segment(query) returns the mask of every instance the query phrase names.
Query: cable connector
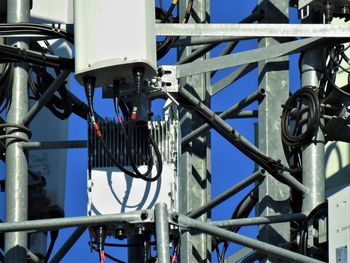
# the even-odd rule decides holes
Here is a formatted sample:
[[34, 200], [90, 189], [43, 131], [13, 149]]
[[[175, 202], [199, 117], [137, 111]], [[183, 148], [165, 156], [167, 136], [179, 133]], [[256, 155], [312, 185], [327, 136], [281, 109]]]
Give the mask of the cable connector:
[[137, 118], [137, 107], [133, 107], [133, 110], [131, 116], [131, 120], [134, 120], [134, 122]]
[[96, 136], [98, 137], [102, 137], [102, 132], [98, 123], [97, 122], [93, 122], [93, 127], [95, 131]]

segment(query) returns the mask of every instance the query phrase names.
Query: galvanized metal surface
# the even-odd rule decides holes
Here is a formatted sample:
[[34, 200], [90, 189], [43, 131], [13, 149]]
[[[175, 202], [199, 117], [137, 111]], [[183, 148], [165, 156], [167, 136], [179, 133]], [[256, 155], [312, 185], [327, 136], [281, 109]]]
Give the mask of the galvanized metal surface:
[[[19, 222], [27, 220], [28, 212], [28, 165], [26, 155], [22, 148], [19, 140], [7, 139], [6, 162], [6, 222]], [[16, 63], [14, 67], [11, 105], [7, 113], [7, 123], [12, 124], [21, 124], [22, 119], [28, 110], [28, 91], [27, 87], [28, 79], [27, 66], [23, 63]], [[27, 234], [24, 232], [5, 233], [5, 262], [18, 262], [16, 263], [26, 262], [27, 248]], [[29, 22], [30, 0], [8, 0], [7, 6], [8, 22]], [[17, 129], [15, 132], [12, 128], [8, 128], [6, 133], [17, 136], [25, 140], [28, 138], [26, 133]], [[13, 44], [20, 48], [27, 49], [28, 45], [26, 41], [18, 39]]]
[[279, 247], [238, 234], [213, 226], [208, 223], [204, 223], [200, 221], [195, 220], [183, 215], [178, 215], [178, 223], [183, 226], [209, 234], [216, 237], [249, 247], [269, 255], [273, 255], [277, 257], [281, 260], [286, 259], [290, 262], [311, 263], [321, 263], [323, 262]]
[[[280, 117], [282, 110], [281, 105], [285, 102], [289, 95], [289, 66], [288, 57], [282, 56], [278, 58], [269, 60], [260, 60], [258, 65], [259, 83], [259, 89], [265, 89], [265, 97], [259, 105], [258, 138], [257, 144], [260, 150], [272, 158], [281, 160], [285, 164], [287, 163], [283, 149], [281, 137], [281, 124]], [[290, 193], [289, 187], [281, 183], [270, 175], [267, 175], [259, 187], [259, 201], [256, 212], [258, 216], [270, 216], [282, 214], [290, 214]], [[289, 0], [259, 0], [258, 2], [265, 13], [265, 17], [260, 23], [288, 23], [288, 16]], [[259, 240], [260, 240], [272, 245], [279, 246], [290, 241], [290, 224], [288, 223], [272, 224], [261, 226], [259, 230]], [[281, 39], [270, 38], [275, 35], [272, 33], [269, 37], [260, 39], [259, 43], [259, 47], [263, 49], [279, 50], [281, 46], [290, 44], [288, 43], [281, 43]], [[277, 259], [271, 256], [268, 256], [259, 262], [281, 262], [281, 259]], [[274, 25], [277, 30], [284, 30], [284, 26], [278, 25]]]
[[[210, 134], [206, 133], [199, 137], [190, 144], [179, 148], [179, 161], [178, 165], [179, 181], [179, 209], [180, 213], [186, 214], [194, 209], [203, 205], [211, 199], [211, 166], [210, 162], [211, 158]], [[183, 263], [203, 262], [210, 262], [211, 255], [207, 252], [211, 250], [211, 239], [206, 234], [193, 234], [186, 232], [181, 233], [180, 248], [180, 256], [179, 260]], [[210, 104], [210, 98], [208, 95], [208, 91], [210, 84], [210, 78], [208, 74], [198, 75], [180, 79], [180, 85], [189, 90], [209, 106]], [[180, 133], [182, 137], [185, 136], [195, 129], [204, 124], [204, 121], [197, 116], [182, 108], [179, 113]], [[197, 17], [197, 22], [204, 23], [209, 19], [210, 13], [210, 0], [195, 0], [193, 10]], [[189, 47], [178, 50], [178, 60], [186, 57], [198, 47]], [[188, 0], [179, 0], [179, 16], [184, 17], [186, 7]], [[199, 220], [205, 221], [210, 218], [210, 214], [203, 214]], [[192, 17], [188, 23], [196, 23]], [[201, 63], [207, 55], [198, 59]]]
[[[87, 216], [47, 219], [36, 220], [17, 222], [8, 222], [0, 224], [0, 233], [3, 233], [19, 231], [23, 232], [26, 231], [43, 231], [53, 229], [58, 229], [76, 226], [86, 226], [102, 224], [117, 223], [148, 223], [153, 222], [153, 213], [147, 209], [142, 211], [131, 212], [120, 214], [109, 215], [91, 216], [87, 217]], [[141, 214], [146, 215], [149, 217], [145, 220], [141, 218]]]
[[[350, 30], [348, 25], [321, 24], [285, 24], [289, 21], [285, 21], [283, 25], [271, 23], [267, 24], [188, 24], [156, 24], [156, 35], [181, 36], [212, 36], [210, 37], [218, 36], [222, 37], [226, 36], [243, 37], [252, 37], [256, 38], [265, 37], [319, 37], [342, 38], [348, 38], [350, 34]], [[274, 23], [284, 22], [275, 20]], [[269, 11], [273, 11], [271, 8]]]
[[[325, 138], [321, 127], [318, 127], [314, 141], [303, 147], [302, 154], [302, 164], [303, 184], [309, 188], [310, 192], [303, 197], [303, 202], [302, 211], [306, 213], [310, 212], [314, 208], [325, 201]], [[302, 87], [309, 86], [318, 87], [321, 76], [319, 69], [322, 64], [322, 49], [316, 49], [307, 52], [303, 55], [302, 62], [302, 70], [301, 81]], [[320, 123], [324, 122], [321, 118]]]
[[154, 214], [155, 218], [156, 236], [157, 247], [158, 261], [160, 263], [170, 263], [169, 239], [169, 231], [168, 214], [167, 205], [164, 203], [157, 203], [155, 206], [155, 210]]
[[328, 39], [316, 38], [305, 38], [307, 39], [297, 40], [281, 44], [275, 47], [268, 46], [248, 51], [241, 52], [236, 54], [229, 55], [208, 59], [204, 61], [197, 61], [190, 63], [177, 66], [177, 77], [180, 78], [193, 75], [214, 71], [226, 68], [229, 68], [242, 65], [276, 58], [300, 52], [301, 51], [313, 48], [320, 45], [328, 43], [329, 44], [332, 42]]

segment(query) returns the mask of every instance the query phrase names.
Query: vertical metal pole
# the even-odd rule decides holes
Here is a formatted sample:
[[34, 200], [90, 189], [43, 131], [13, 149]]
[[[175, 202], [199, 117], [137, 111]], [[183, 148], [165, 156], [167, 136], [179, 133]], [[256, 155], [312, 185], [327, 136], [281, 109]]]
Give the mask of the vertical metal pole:
[[[28, 164], [26, 155], [21, 146], [19, 140], [7, 139], [6, 162], [6, 222], [17, 222], [27, 220], [28, 198]], [[14, 67], [11, 105], [7, 113], [7, 123], [14, 124], [19, 124], [28, 111], [28, 88], [27, 90], [28, 75], [25, 63], [15, 63]], [[26, 232], [5, 233], [5, 262], [26, 262], [26, 258], [27, 236]], [[7, 0], [8, 22], [28, 22], [30, 14], [30, 0]], [[28, 45], [25, 39], [17, 39], [13, 44], [22, 49], [27, 49]], [[21, 138], [27, 139], [27, 135], [19, 130], [15, 131], [11, 128], [6, 131]]]
[[[281, 106], [287, 100], [289, 93], [289, 64], [288, 57], [280, 57], [282, 58], [259, 62], [258, 66], [259, 72], [259, 89], [264, 89], [266, 96], [259, 106], [258, 139], [259, 148], [265, 153], [275, 159], [279, 159], [286, 163], [281, 140], [281, 124], [280, 117], [282, 110]], [[261, 216], [271, 216], [290, 212], [290, 206], [289, 202], [290, 192], [289, 187], [280, 183], [268, 174], [259, 188], [259, 203], [257, 209], [257, 213]], [[257, 0], [260, 7], [264, 12], [265, 16], [262, 23], [289, 23], [288, 16], [289, 0]], [[278, 246], [285, 243], [290, 240], [290, 222], [278, 224], [271, 224], [260, 227], [259, 232], [259, 240]], [[265, 47], [275, 45], [277, 49], [280, 42], [281, 44], [281, 39], [271, 38], [264, 38], [259, 40], [259, 47]], [[263, 262], [282, 262], [281, 260], [271, 256], [267, 256], [260, 261]]]
[[[302, 172], [303, 184], [310, 189], [309, 193], [305, 195], [303, 199], [302, 210], [303, 212], [307, 213], [321, 203], [325, 202], [325, 139], [321, 128], [318, 128], [314, 142], [304, 146], [302, 150]], [[322, 66], [322, 49], [314, 49], [316, 50], [311, 50], [304, 53], [302, 59], [302, 73], [301, 77], [302, 87], [309, 86], [318, 87], [320, 82], [321, 74], [320, 70]], [[319, 23], [322, 16], [319, 12], [314, 12], [311, 8], [309, 18], [303, 23]], [[319, 123], [323, 123], [323, 119], [321, 119]]]
[[[186, 214], [210, 201], [211, 183], [211, 173], [210, 156], [211, 152], [210, 143], [210, 134], [208, 132], [189, 143], [179, 147], [180, 151], [178, 171], [179, 175], [179, 210], [181, 214]], [[207, 262], [211, 261], [210, 253], [211, 249], [211, 239], [209, 235], [196, 233], [194, 236], [189, 232], [184, 232], [181, 234], [180, 247], [180, 259], [181, 263]], [[202, 100], [207, 102], [207, 106], [210, 106], [210, 97], [208, 92], [210, 85], [210, 74], [202, 74], [186, 78], [180, 79], [180, 85]], [[197, 116], [192, 114], [183, 108], [179, 113], [181, 138], [185, 136], [197, 128], [205, 123]], [[193, 13], [198, 21], [191, 18], [189, 23], [203, 23], [208, 22], [210, 11], [210, 0], [194, 0], [193, 7]], [[192, 53], [198, 46], [194, 47], [180, 48], [178, 51], [178, 61]], [[189, 0], [179, 0], [179, 14], [180, 18], [184, 17], [186, 7]], [[206, 221], [210, 215], [209, 213], [201, 216], [199, 220]], [[204, 56], [197, 60], [205, 59]]]
[[164, 203], [157, 203], [155, 207], [155, 216], [156, 238], [157, 248], [158, 258], [158, 262], [161, 263], [170, 263], [169, 239], [169, 231], [168, 216], [167, 205]]

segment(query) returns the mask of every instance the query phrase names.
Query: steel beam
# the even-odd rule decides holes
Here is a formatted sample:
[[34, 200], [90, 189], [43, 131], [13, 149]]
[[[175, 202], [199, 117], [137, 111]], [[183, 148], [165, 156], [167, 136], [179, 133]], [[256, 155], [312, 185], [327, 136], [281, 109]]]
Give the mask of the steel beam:
[[23, 119], [22, 123], [27, 126], [35, 117], [46, 104], [50, 99], [55, 92], [60, 88], [67, 78], [71, 72], [63, 71], [52, 83], [45, 92], [38, 100], [29, 111], [25, 117]]
[[[210, 134], [207, 132], [200, 136], [195, 140], [185, 146], [180, 145], [179, 150], [178, 172], [179, 176], [179, 211], [185, 215], [194, 209], [203, 205], [210, 201], [211, 183], [211, 171], [210, 156], [211, 152], [210, 139]], [[188, 232], [182, 232], [180, 242], [180, 256], [179, 260], [183, 263], [206, 262], [211, 262], [211, 257], [209, 251], [211, 251], [211, 240], [209, 236], [204, 234], [197, 234], [193, 235]], [[181, 86], [187, 89], [198, 98], [205, 102], [209, 107], [210, 103], [210, 97], [208, 94], [210, 83], [210, 78], [209, 74], [201, 74], [188, 78], [182, 78], [179, 80]], [[201, 118], [187, 110], [182, 108], [179, 113], [179, 121], [180, 125], [179, 138], [182, 138], [205, 123]], [[194, 23], [207, 23], [210, 15], [210, 0], [195, 0], [192, 14], [196, 14], [196, 22], [191, 15], [188, 25]], [[201, 46], [193, 46], [189, 47], [178, 49], [178, 61], [188, 56]], [[179, 17], [184, 17], [185, 11], [187, 6], [188, 0], [179, 0]], [[210, 214], [203, 214], [199, 220], [206, 221]], [[205, 58], [209, 58], [207, 54], [197, 59], [201, 64]]]
[[164, 203], [157, 203], [155, 206], [155, 217], [156, 237], [158, 260], [159, 263], [170, 263], [169, 239], [169, 229], [168, 216], [167, 205]]
[[245, 188], [261, 179], [264, 176], [265, 172], [263, 171], [256, 171], [255, 173], [239, 182], [239, 183], [230, 188], [204, 205], [192, 211], [187, 215], [192, 218], [196, 218], [207, 212], [211, 211], [211, 209], [215, 207]]
[[87, 141], [85, 140], [82, 140], [78, 141], [50, 141], [30, 142], [23, 142], [22, 145], [23, 149], [28, 150], [34, 150], [59, 149], [63, 149], [72, 148], [70, 149], [77, 148], [87, 148]]
[[193, 219], [183, 215], [177, 215], [177, 221], [181, 226], [209, 234], [210, 235], [248, 247], [269, 255], [273, 255], [283, 260], [283, 259], [290, 260], [287, 262], [313, 263], [323, 263], [323, 262], [288, 250], [280, 247], [276, 246], [251, 238], [226, 230], [213, 226], [208, 223], [204, 223]]
[[52, 258], [49, 262], [52, 263], [56, 263], [60, 262], [72, 247], [84, 233], [86, 229], [86, 226], [79, 226], [81, 227], [77, 227], [72, 234], [60, 248]]
[[243, 65], [222, 79], [213, 84], [210, 88], [210, 95], [212, 96], [216, 94], [236, 81], [243, 77], [247, 74], [249, 73], [257, 67], [257, 63], [252, 63], [244, 65]]
[[[27, 220], [28, 212], [28, 166], [27, 157], [21, 146], [20, 141], [24, 141], [28, 139], [27, 134], [19, 129], [7, 128], [6, 133], [18, 137], [19, 139], [7, 139], [6, 162], [6, 222], [12, 223], [13, 222], [19, 222]], [[13, 76], [12, 95], [10, 107], [7, 113], [7, 118], [6, 122], [9, 124], [21, 124], [22, 119], [28, 111], [28, 78], [27, 65], [24, 63], [15, 63], [14, 67]], [[16, 262], [17, 263], [26, 262], [27, 250], [27, 233], [23, 232], [5, 233], [5, 262]], [[13, 23], [29, 22], [30, 8], [30, 0], [7, 0], [7, 6], [8, 22]], [[22, 49], [28, 49], [28, 43], [23, 39], [16, 39], [12, 44]]]
[[[0, 233], [4, 233], [20, 231], [22, 232], [27, 231], [45, 231], [77, 226], [84, 226], [99, 225], [117, 223], [138, 223], [145, 222], [143, 223], [151, 222], [148, 220], [143, 220], [141, 217], [141, 213], [145, 213], [146, 209], [145, 211], [129, 212], [129, 213], [105, 215], [93, 216], [87, 216], [64, 218], [44, 219], [18, 222], [4, 223], [0, 223]], [[149, 210], [147, 213], [149, 214]]]
[[[289, 61], [287, 56], [280, 56], [279, 58], [271, 59], [266, 57], [258, 63], [259, 85], [259, 89], [264, 89], [266, 94], [264, 98], [259, 105], [258, 138], [257, 143], [260, 149], [263, 153], [276, 160], [281, 160], [284, 165], [287, 163], [283, 149], [281, 137], [281, 122], [280, 117], [282, 110], [281, 105], [285, 103], [289, 95]], [[290, 214], [290, 188], [269, 174], [268, 173], [264, 180], [259, 187], [259, 202], [257, 206], [257, 214], [260, 216], [272, 216], [282, 214]], [[289, 0], [258, 0], [259, 7], [264, 11], [265, 16], [261, 23], [288, 23]], [[287, 220], [287, 223], [271, 224], [260, 226], [259, 233], [259, 240], [263, 241], [272, 245], [279, 246], [290, 241], [290, 224]], [[267, 38], [263, 38], [259, 40], [259, 50], [279, 50], [283, 46], [285, 47], [294, 42], [298, 47], [299, 40], [288, 43], [281, 43], [281, 39], [271, 38], [275, 36], [273, 31]], [[281, 260], [271, 256], [267, 256], [259, 262], [282, 262]], [[284, 29], [284, 25], [276, 24], [265, 24], [270, 28], [274, 25], [276, 31]], [[304, 44], [313, 39], [303, 39]], [[263, 28], [266, 25], [257, 25]], [[284, 55], [289, 54], [286, 51]], [[280, 175], [285, 175], [285, 172]]]
[[279, 24], [269, 23], [265, 20], [265, 24], [174, 24], [156, 24], [156, 35], [173, 36], [181, 36], [222, 37], [228, 37], [232, 36], [237, 37], [252, 37], [256, 38], [275, 37], [281, 38], [302, 37], [318, 37], [341, 38], [348, 38], [350, 34], [349, 26], [344, 24], [297, 24]]
[[196, 61], [189, 63], [177, 66], [177, 78], [180, 78], [194, 75], [218, 70], [257, 62], [289, 55], [313, 48], [317, 46], [328, 45], [332, 43], [331, 39], [319, 38], [306, 38], [308, 39], [297, 40], [281, 44], [274, 46], [263, 47], [256, 49], [219, 57], [203, 60], [205, 61]]
[[302, 213], [295, 213], [297, 214], [292, 214], [280, 215], [261, 217], [243, 218], [228, 220], [219, 221], [215, 221], [209, 222], [212, 224], [211, 225], [223, 228], [226, 228], [236, 226], [246, 226], [253, 225], [270, 224], [287, 222], [296, 221], [301, 221], [306, 219], [306, 215]]
[[[235, 113], [246, 107], [252, 103], [263, 98], [265, 94], [263, 90], [259, 90], [248, 96], [236, 104], [232, 106], [228, 109], [218, 115], [220, 118], [225, 119], [229, 118]], [[187, 135], [182, 138], [182, 144], [186, 144], [190, 142], [194, 139], [206, 132], [212, 128], [207, 124], [203, 124], [203, 125], [199, 127]]]

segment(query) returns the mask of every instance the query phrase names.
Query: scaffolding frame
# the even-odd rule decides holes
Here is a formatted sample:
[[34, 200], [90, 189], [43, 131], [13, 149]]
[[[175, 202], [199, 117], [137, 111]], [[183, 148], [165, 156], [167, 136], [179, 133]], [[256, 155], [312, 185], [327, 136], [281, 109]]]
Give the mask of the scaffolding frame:
[[[27, 233], [72, 227], [76, 227], [75, 231], [49, 262], [59, 262], [89, 226], [114, 223], [126, 228], [131, 224], [154, 224], [159, 263], [170, 262], [169, 244], [169, 225], [173, 226], [181, 232], [180, 262], [210, 262], [211, 237], [218, 237], [253, 249], [242, 252], [245, 256], [260, 256], [264, 261], [277, 262], [274, 258], [299, 262], [322, 262], [280, 247], [281, 240], [272, 237], [279, 235], [285, 243], [289, 241], [287, 230], [284, 226], [289, 222], [304, 220], [310, 211], [324, 200], [324, 183], [324, 170], [320, 170], [319, 163], [324, 159], [324, 144], [321, 137], [319, 144], [307, 146], [304, 150], [306, 173], [312, 173], [302, 184], [288, 174], [281, 174], [284, 184], [263, 170], [259, 170], [213, 199], [210, 196], [210, 138], [208, 134], [209, 126], [204, 119], [197, 116], [191, 111], [183, 109], [180, 113], [181, 122], [188, 124], [188, 120], [192, 121], [191, 126], [181, 126], [183, 151], [181, 152], [180, 189], [184, 189], [182, 195], [184, 201], [179, 213], [169, 213], [165, 204], [158, 203], [154, 210], [140, 211], [114, 215], [37, 220], [27, 221], [28, 165], [26, 151], [40, 149], [79, 148], [87, 146], [85, 141], [28, 142], [27, 134], [10, 127], [6, 131], [24, 139], [22, 140], [7, 139], [6, 162], [6, 222], [0, 224], [0, 233], [5, 233], [5, 262], [26, 262], [28, 256], [33, 262], [42, 262], [27, 249]], [[302, 85], [307, 86], [317, 78], [317, 57], [314, 53], [322, 46], [345, 42], [350, 35], [350, 28], [346, 25], [277, 25], [271, 23], [288, 23], [288, 0], [275, 0], [259, 1], [259, 7], [267, 13], [271, 10], [271, 16], [264, 17], [263, 24], [237, 25], [217, 25], [203, 24], [209, 20], [210, 0], [195, 0], [194, 6], [199, 24], [179, 25], [157, 25], [157, 34], [185, 36], [174, 43], [180, 48], [179, 59], [193, 59], [193, 53], [197, 52], [197, 60], [176, 66], [176, 75], [182, 88], [192, 86], [195, 96], [184, 90], [186, 96], [195, 104], [200, 105], [213, 119], [218, 121], [217, 127], [228, 129], [232, 134], [232, 128], [225, 122], [226, 118], [239, 117], [239, 113], [247, 106], [256, 101], [260, 101], [258, 116], [268, 122], [275, 121], [278, 116], [274, 114], [273, 119], [263, 114], [271, 113], [288, 95], [288, 85], [283, 94], [273, 90], [273, 83], [287, 79], [288, 69], [282, 74], [276, 75], [274, 68], [266, 69], [271, 61], [288, 65], [288, 55], [307, 50], [302, 66], [308, 68], [308, 74], [302, 76]], [[253, 218], [219, 221], [210, 221], [210, 211], [217, 206], [241, 190], [258, 181], [262, 181], [259, 191], [278, 199], [289, 198], [290, 186], [304, 193], [303, 212], [293, 215], [284, 205], [277, 213], [268, 211], [271, 203], [265, 203], [258, 216]], [[14, 80], [11, 106], [7, 113], [7, 123], [19, 125], [28, 124], [36, 115], [55, 91], [70, 73], [65, 72], [61, 74], [37, 103], [28, 111], [27, 72], [25, 63], [15, 63]], [[210, 113], [210, 98], [257, 67], [262, 77], [257, 91], [220, 114]], [[259, 49], [231, 54], [227, 53], [215, 58], [208, 58], [207, 50], [193, 45], [227, 42], [229, 46], [236, 41], [250, 38], [260, 38], [260, 45]], [[30, 0], [8, 0], [8, 22], [29, 22]], [[282, 151], [271, 153], [266, 150], [280, 135], [280, 129], [268, 130], [259, 128], [259, 139], [263, 138], [258, 150], [280, 160], [284, 158]], [[254, 225], [269, 226], [260, 228], [260, 235], [267, 237], [260, 240], [256, 240], [225, 230], [230, 226]], [[210, 85], [210, 72], [240, 66], [240, 67], [214, 85]], [[205, 186], [194, 184], [193, 165]], [[14, 43], [23, 50], [28, 48], [25, 39], [19, 39]], [[184, 11], [187, 1], [179, 0], [180, 16]], [[279, 197], [273, 196], [281, 186], [285, 195]], [[247, 143], [252, 144], [240, 134], [234, 135]], [[140, 262], [135, 257], [131, 262]], [[295, 37], [306, 37], [296, 41]], [[200, 231], [201, 235], [191, 235]], [[192, 200], [193, 193], [198, 197]], [[310, 159], [310, 155], [318, 157]], [[276, 227], [275, 223], [283, 223]], [[273, 21], [277, 17], [281, 20]]]

